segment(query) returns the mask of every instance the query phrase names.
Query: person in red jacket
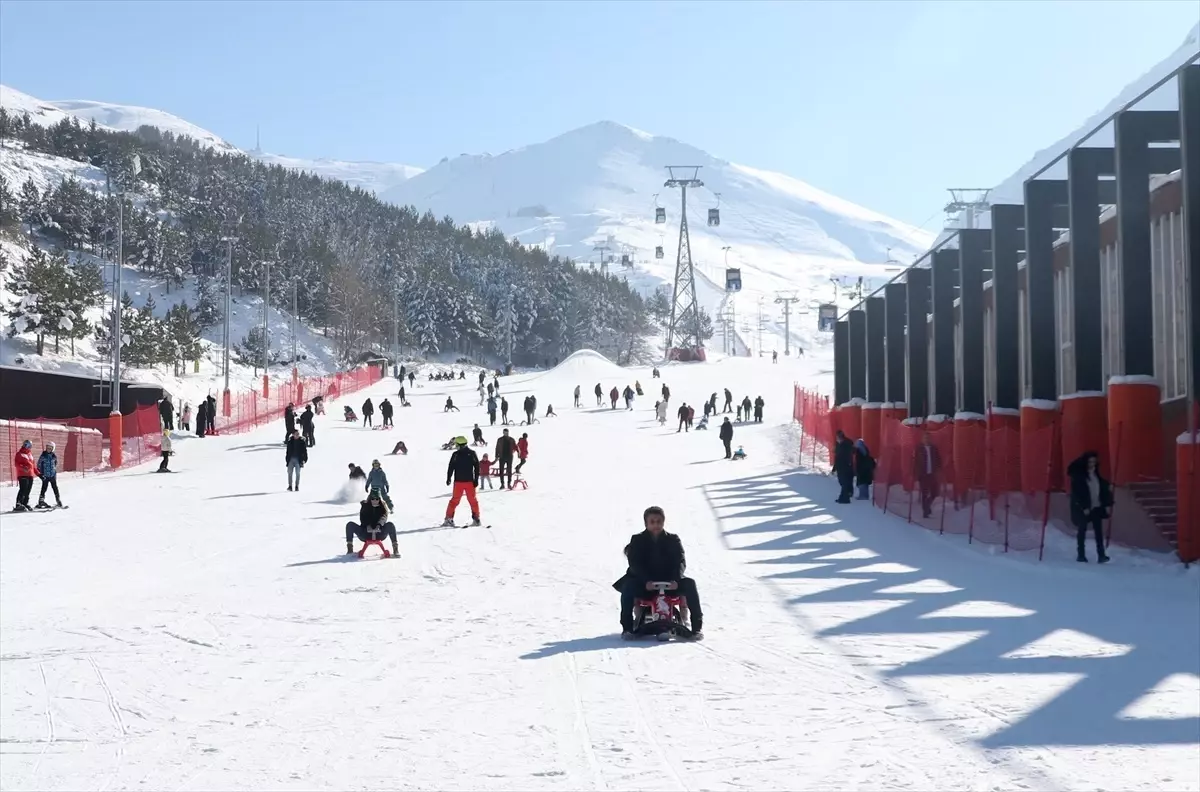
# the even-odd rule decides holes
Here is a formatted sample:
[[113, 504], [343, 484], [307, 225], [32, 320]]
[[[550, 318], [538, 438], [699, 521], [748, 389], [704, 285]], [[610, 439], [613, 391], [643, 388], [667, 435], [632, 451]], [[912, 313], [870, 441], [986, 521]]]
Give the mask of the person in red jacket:
[[514, 471], [519, 474], [528, 457], [528, 438], [527, 433], [523, 433], [517, 444], [517, 452], [519, 461]]
[[36, 473], [36, 466], [32, 453], [32, 442], [26, 439], [14, 457], [14, 470], [18, 483], [18, 493], [14, 512], [32, 511], [29, 500], [33, 484], [33, 480]]
[[485, 484], [488, 489], [494, 489], [490, 473], [493, 462], [489, 457], [489, 455], [485, 452], [479, 462], [479, 478], [480, 482], [479, 487], [481, 490]]

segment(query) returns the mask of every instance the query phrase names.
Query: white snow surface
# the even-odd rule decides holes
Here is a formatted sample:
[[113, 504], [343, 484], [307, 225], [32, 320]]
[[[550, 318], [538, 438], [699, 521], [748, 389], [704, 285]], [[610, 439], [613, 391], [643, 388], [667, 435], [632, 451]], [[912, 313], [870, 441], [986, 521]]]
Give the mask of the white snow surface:
[[[789, 419], [793, 379], [807, 384], [820, 369], [810, 363], [728, 359], [663, 370], [676, 399], [696, 401], [728, 384], [765, 399], [767, 423], [734, 429], [749, 458], [726, 463], [715, 431], [678, 434], [654, 422], [651, 396], [637, 400], [633, 412], [585, 407], [530, 426], [529, 490], [480, 494], [484, 528], [438, 529], [446, 502], [444, 438], [480, 423], [490, 444], [499, 433], [473, 405], [473, 382], [420, 383], [388, 433], [343, 423], [337, 403], [320, 419], [300, 493], [286, 493], [280, 425], [235, 437], [175, 437], [174, 475], [155, 475], [148, 466], [68, 482], [63, 494], [72, 511], [0, 516], [0, 733], [0, 785], [5, 789], [412, 789], [495, 790], [1196, 789], [1200, 594], [1196, 572], [1113, 549], [1113, 564], [1080, 566], [1059, 543], [1042, 565], [923, 531], [862, 503], [835, 507], [831, 479], [788, 468], [798, 440]], [[649, 504], [663, 505], [703, 596], [706, 641], [696, 644], [625, 643], [616, 636], [622, 549]], [[358, 509], [337, 502], [349, 462], [379, 458], [391, 480], [402, 558], [364, 561], [343, 555], [343, 525]], [[574, 385], [651, 383], [649, 369], [614, 371], [582, 355], [554, 372], [502, 378], [502, 394], [568, 406]], [[388, 380], [351, 403], [396, 393]], [[386, 455], [397, 438], [407, 441], [409, 456]], [[461, 414], [441, 412], [447, 394], [464, 406]]]

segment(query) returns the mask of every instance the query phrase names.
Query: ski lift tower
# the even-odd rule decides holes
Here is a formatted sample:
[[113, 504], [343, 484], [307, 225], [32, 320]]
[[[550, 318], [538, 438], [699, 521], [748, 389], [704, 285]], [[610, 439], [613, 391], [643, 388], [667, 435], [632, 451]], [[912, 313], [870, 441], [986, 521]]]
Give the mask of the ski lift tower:
[[981, 214], [990, 209], [991, 205], [989, 200], [990, 188], [947, 188], [951, 195], [951, 199], [944, 208], [946, 215], [946, 226], [949, 227], [952, 218], [955, 214], [962, 218], [962, 223], [957, 227], [970, 229], [976, 227], [975, 220]]
[[702, 166], [666, 166], [669, 177], [663, 186], [681, 189], [681, 209], [677, 261], [674, 282], [672, 305], [666, 348], [666, 359], [671, 360], [706, 360], [701, 335], [699, 307], [697, 297], [687, 218], [687, 188], [705, 186], [697, 176]]

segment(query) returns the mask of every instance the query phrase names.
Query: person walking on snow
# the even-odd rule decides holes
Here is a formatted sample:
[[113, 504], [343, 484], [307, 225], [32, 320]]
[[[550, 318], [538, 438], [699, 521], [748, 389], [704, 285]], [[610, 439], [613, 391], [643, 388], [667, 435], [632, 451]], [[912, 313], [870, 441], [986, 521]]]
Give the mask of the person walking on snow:
[[731, 446], [734, 430], [733, 426], [728, 417], [725, 417], [719, 431], [719, 437], [723, 443], [725, 454], [725, 459], [731, 459], [732, 455]]
[[741, 410], [744, 420], [749, 421], [751, 417], [752, 402], [747, 394], [741, 402]]
[[18, 487], [17, 499], [13, 511], [16, 512], [33, 511], [29, 504], [29, 499], [33, 484], [33, 480], [37, 471], [32, 454], [32, 442], [25, 439], [14, 457], [14, 473], [17, 479]]
[[660, 425], [665, 425], [667, 418], [667, 402], [663, 400], [656, 403], [656, 416]]
[[346, 554], [353, 554], [353, 539], [357, 536], [360, 541], [377, 540], [382, 535], [390, 539], [393, 556], [399, 557], [395, 525], [389, 519], [389, 510], [382, 500], [379, 492], [372, 490], [360, 505], [359, 523], [348, 522], [345, 528]]
[[314, 416], [311, 405], [306, 405], [305, 411], [300, 416], [299, 421], [303, 437], [306, 443], [309, 447], [315, 446], [314, 420]]
[[527, 433], [523, 433], [521, 437], [517, 442], [517, 453], [519, 460], [514, 472], [519, 475], [527, 459], [529, 453], [528, 444], [528, 437]]
[[632, 402], [633, 404], [634, 390], [627, 385], [623, 393], [627, 411], [632, 411], [633, 409]]
[[382, 469], [381, 464], [377, 458], [371, 462], [371, 469], [366, 478], [365, 488], [367, 491], [376, 490], [380, 492], [389, 509], [393, 509], [394, 505], [389, 495], [390, 488], [386, 474]]
[[464, 494], [471, 509], [472, 525], [480, 526], [480, 511], [476, 495], [476, 490], [479, 481], [480, 467], [479, 459], [473, 450], [468, 447], [466, 438], [459, 435], [456, 439], [456, 449], [452, 454], [447, 467], [446, 482], [448, 486], [453, 482], [452, 495], [447, 507], [443, 526], [449, 527], [454, 525], [454, 516], [457, 507]]
[[479, 401], [477, 406], [481, 406], [485, 403], [486, 399], [485, 394], [485, 390], [483, 384], [480, 384], [478, 388]]
[[618, 390], [615, 386], [610, 390], [609, 396], [611, 403], [611, 409], [615, 411], [617, 404], [620, 395]]
[[579, 409], [580, 405], [580, 397], [581, 391], [579, 385], [576, 385], [574, 389], [574, 407]]
[[409, 388], [414, 387], [415, 376], [415, 372], [411, 371], [408, 374]]
[[380, 412], [382, 419], [382, 426], [387, 427], [394, 426], [392, 419], [393, 417], [394, 410], [393, 406], [386, 397], [380, 404]]
[[183, 411], [181, 415], [181, 429], [184, 431], [191, 431], [191, 425], [192, 409], [190, 405], [185, 403]]
[[836, 434], [832, 472], [836, 476], [840, 486], [840, 493], [836, 502], [840, 504], [850, 504], [853, 490], [854, 476], [853, 458], [854, 454], [853, 443], [839, 429]]
[[169, 395], [165, 395], [159, 405], [159, 410], [163, 428], [169, 430], [174, 430], [173, 416], [174, 414], [174, 406], [171, 401]]
[[296, 428], [296, 420], [294, 404], [290, 402], [285, 408], [283, 415], [285, 426], [285, 444], [289, 441]]
[[508, 411], [509, 405], [506, 398], [502, 397], [500, 406], [501, 408], [501, 416], [503, 425], [508, 425]]
[[363, 426], [371, 425], [373, 429], [373, 421], [374, 407], [370, 398], [367, 398], [362, 406], [363, 420]]
[[763, 417], [763, 410], [765, 403], [762, 397], [758, 396], [753, 403], [754, 417], [755, 423], [762, 423]]
[[856, 484], [858, 489], [857, 500], [868, 500], [870, 496], [870, 487], [873, 482], [873, 475], [876, 463], [863, 439], [859, 438], [855, 443], [855, 464]]
[[487, 410], [490, 425], [493, 426], [496, 424], [496, 420], [497, 404], [494, 396], [489, 395], [487, 402]]
[[170, 435], [169, 430], [164, 430], [162, 438], [161, 449], [162, 460], [157, 472], [171, 472], [168, 467], [169, 458], [173, 453], [173, 444]]
[[48, 442], [38, 459], [36, 466], [36, 471], [42, 482], [37, 508], [50, 508], [44, 500], [48, 486], [53, 489], [57, 507], [62, 508], [63, 506], [57, 482], [57, 468], [58, 460], [55, 452], [56, 446], [54, 442]]
[[517, 448], [516, 440], [510, 436], [508, 429], [504, 429], [502, 435], [497, 441], [495, 452], [495, 458], [499, 471], [501, 489], [512, 489], [512, 474], [513, 458]]
[[602, 394], [603, 392], [600, 383], [596, 383], [594, 390], [594, 394], [596, 399], [596, 406], [602, 406]]
[[923, 518], [931, 518], [933, 503], [938, 493], [939, 486], [938, 479], [940, 474], [941, 464], [940, 452], [933, 442], [929, 432], [924, 432], [921, 444], [914, 451], [913, 464], [914, 476], [918, 483], [921, 495]]
[[732, 402], [733, 399], [731, 390], [725, 387], [724, 392], [725, 399], [724, 404], [723, 413], [733, 413]]
[[677, 433], [686, 430], [690, 430], [688, 423], [689, 408], [685, 401], [684, 403], [682, 403], [677, 412], [677, 416], [679, 420], [679, 425], [677, 429]]
[[293, 426], [291, 435], [285, 444], [285, 465], [287, 470], [288, 484], [287, 491], [298, 491], [300, 482], [301, 470], [308, 460], [307, 443], [301, 436], [299, 431]]
[[1100, 564], [1110, 561], [1105, 551], [1103, 532], [1103, 520], [1109, 515], [1113, 502], [1110, 482], [1101, 476], [1096, 452], [1088, 451], [1070, 463], [1067, 472], [1070, 483], [1070, 496], [1071, 518], [1077, 529], [1077, 562], [1087, 563], [1086, 541], [1089, 525], [1093, 530], [1097, 553], [1097, 559]]

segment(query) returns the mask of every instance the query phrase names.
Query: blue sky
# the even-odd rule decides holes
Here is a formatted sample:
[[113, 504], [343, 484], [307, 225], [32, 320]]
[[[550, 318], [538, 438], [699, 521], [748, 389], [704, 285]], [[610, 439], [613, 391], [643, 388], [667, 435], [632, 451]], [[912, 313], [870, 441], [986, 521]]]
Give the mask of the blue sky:
[[425, 167], [462, 152], [502, 152], [605, 118], [679, 139], [722, 158], [790, 174], [827, 191], [914, 224], [936, 228], [948, 186], [991, 186], [1079, 123], [1175, 48], [1200, 17], [1200, 1], [1183, 0], [854, 2], [500, 2], [147, 2], [7, 0], [0, 5], [0, 81], [43, 99], [90, 99], [163, 108], [248, 149], [260, 124], [265, 150], [295, 156], [404, 162]]

